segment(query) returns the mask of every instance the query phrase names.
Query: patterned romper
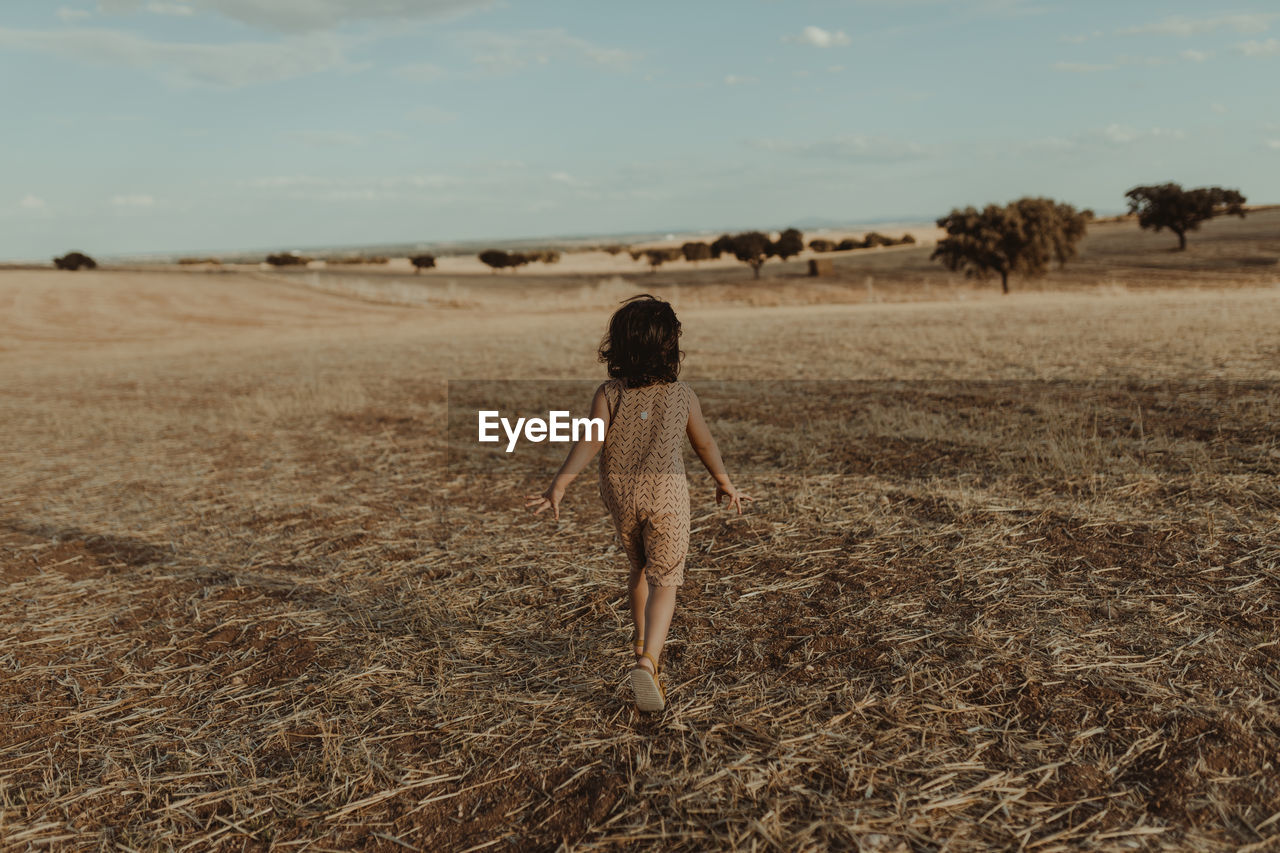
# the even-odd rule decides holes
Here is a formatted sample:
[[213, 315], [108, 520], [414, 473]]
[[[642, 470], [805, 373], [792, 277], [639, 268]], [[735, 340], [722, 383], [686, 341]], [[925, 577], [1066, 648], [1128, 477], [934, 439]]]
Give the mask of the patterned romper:
[[611, 380], [603, 385], [611, 416], [600, 459], [600, 491], [633, 569], [643, 569], [649, 584], [662, 587], [682, 586], [690, 533], [690, 502], [682, 454], [693, 391], [682, 382], [661, 383], [639, 388], [628, 388], [619, 380]]

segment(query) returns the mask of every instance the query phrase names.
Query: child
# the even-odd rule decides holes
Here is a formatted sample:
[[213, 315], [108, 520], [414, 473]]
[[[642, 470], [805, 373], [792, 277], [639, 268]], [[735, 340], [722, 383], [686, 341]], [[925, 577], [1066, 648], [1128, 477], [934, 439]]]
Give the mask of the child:
[[727, 497], [729, 507], [742, 514], [743, 503], [754, 499], [733, 487], [691, 387], [677, 380], [682, 354], [678, 347], [681, 326], [670, 304], [646, 294], [629, 299], [614, 314], [598, 353], [611, 378], [596, 390], [589, 417], [602, 419], [606, 425], [604, 440], [576, 441], [548, 489], [541, 496], [528, 496], [527, 506], [539, 513], [550, 507], [556, 520], [564, 491], [602, 446], [599, 489], [630, 562], [629, 590], [635, 630], [635, 664], [629, 679], [640, 711], [662, 711], [666, 697], [658, 679], [659, 661], [675, 608], [676, 590], [682, 585], [690, 531], [689, 491], [683, 464], [681, 433], [685, 435], [716, 483], [716, 505]]

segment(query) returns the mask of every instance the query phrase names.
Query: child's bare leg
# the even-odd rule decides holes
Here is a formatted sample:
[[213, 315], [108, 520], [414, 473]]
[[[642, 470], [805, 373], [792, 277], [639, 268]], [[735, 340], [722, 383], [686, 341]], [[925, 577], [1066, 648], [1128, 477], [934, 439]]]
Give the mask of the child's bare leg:
[[629, 577], [629, 584], [630, 602], [635, 632], [635, 642], [637, 646], [642, 646], [645, 638], [646, 608], [649, 596], [649, 588], [642, 568], [632, 567]]
[[[644, 650], [654, 660], [660, 660], [675, 609], [677, 588], [648, 585], [645, 615]], [[652, 668], [650, 661], [642, 657], [640, 664], [648, 668]]]

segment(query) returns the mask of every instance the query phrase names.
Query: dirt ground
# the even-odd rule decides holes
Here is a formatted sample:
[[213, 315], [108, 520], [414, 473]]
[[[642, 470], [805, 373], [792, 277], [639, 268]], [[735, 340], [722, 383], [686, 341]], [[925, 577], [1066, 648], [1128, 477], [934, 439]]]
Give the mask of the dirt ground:
[[[752, 850], [1274, 850], [1280, 838], [1280, 525], [1280, 285], [1261, 265], [1276, 237], [1211, 224], [1183, 258], [1160, 252], [1167, 235], [1116, 238], [1115, 261], [1100, 236], [1078, 266], [1007, 297], [961, 282], [926, 293], [913, 275], [947, 279], [906, 249], [847, 262], [846, 283], [789, 298], [783, 267], [761, 285], [662, 273], [609, 284], [521, 279], [517, 297], [411, 301], [324, 292], [303, 279], [169, 272], [0, 272], [0, 849]], [[452, 457], [448, 396], [469, 380], [508, 380], [511, 406], [531, 404], [555, 380], [600, 378], [594, 351], [616, 293], [642, 289], [672, 297], [685, 325], [686, 368], [736, 480], [761, 499], [741, 518], [719, 513], [693, 460], [694, 547], [664, 667], [672, 707], [653, 719], [634, 713], [624, 683], [630, 637], [621, 556], [589, 474], [573, 486], [560, 525], [522, 513], [522, 495], [545, 485], [552, 456]], [[797, 304], [757, 307], [762, 291]], [[866, 301], [866, 275], [885, 298]]]

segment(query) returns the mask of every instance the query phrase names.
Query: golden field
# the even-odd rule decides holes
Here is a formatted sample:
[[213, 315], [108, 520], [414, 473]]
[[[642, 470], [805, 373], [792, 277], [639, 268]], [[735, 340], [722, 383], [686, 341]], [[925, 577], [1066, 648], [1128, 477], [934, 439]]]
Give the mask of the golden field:
[[[1127, 224], [1096, 226], [1079, 261], [1006, 297], [927, 263], [928, 246], [839, 259], [831, 280], [805, 280], [800, 262], [767, 265], [758, 283], [743, 265], [630, 274], [277, 274], [156, 271], [0, 272], [0, 471], [0, 849], [455, 850], [1097, 850], [1280, 850], [1280, 443], [1280, 250], [1274, 210], [1195, 233], [1185, 254]], [[623, 559], [589, 473], [573, 486], [560, 525], [522, 513], [523, 495], [546, 485], [545, 464], [447, 464], [447, 380], [598, 379], [594, 349], [616, 299], [644, 290], [673, 299], [685, 325], [686, 368], [736, 481], [760, 499], [742, 518], [717, 512], [694, 462], [694, 552], [665, 661], [670, 711], [645, 719], [631, 709], [623, 678], [630, 656]]]

